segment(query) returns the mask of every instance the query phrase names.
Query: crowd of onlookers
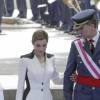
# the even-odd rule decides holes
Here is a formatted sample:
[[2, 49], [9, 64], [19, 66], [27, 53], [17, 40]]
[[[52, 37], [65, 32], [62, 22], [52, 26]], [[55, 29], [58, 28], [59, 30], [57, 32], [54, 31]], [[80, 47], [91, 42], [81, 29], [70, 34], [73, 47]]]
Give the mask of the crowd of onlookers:
[[[32, 12], [33, 18], [32, 16], [31, 20], [42, 24], [46, 26], [47, 27], [53, 28], [51, 27], [53, 27], [59, 30], [63, 30], [65, 33], [71, 31], [72, 29], [72, 23], [71, 16], [76, 13], [74, 9], [70, 7], [65, 4], [64, 4], [63, 0], [30, 0], [30, 7]], [[9, 17], [12, 16], [12, 15], [14, 11], [14, 0], [1, 0], [2, 5], [1, 3], [3, 10], [2, 8], [3, 16]], [[17, 17], [23, 18], [27, 18], [27, 4], [26, 0], [16, 0], [17, 7], [19, 11], [19, 13]], [[77, 0], [82, 10], [85, 9], [94, 8], [95, 10], [95, 6], [93, 5], [91, 5], [91, 0]]]

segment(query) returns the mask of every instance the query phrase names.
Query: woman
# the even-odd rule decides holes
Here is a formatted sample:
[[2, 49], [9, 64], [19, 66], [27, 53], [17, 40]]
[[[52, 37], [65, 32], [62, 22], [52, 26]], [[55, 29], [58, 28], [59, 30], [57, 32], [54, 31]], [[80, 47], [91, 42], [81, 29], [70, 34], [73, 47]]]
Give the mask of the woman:
[[[49, 87], [50, 83], [50, 79], [52, 79], [54, 83], [58, 84], [62, 84], [62, 79], [59, 78], [59, 75], [56, 70], [55, 65], [55, 60], [54, 55], [53, 55], [46, 53], [46, 51], [48, 40], [48, 36], [46, 32], [42, 30], [37, 30], [39, 31], [35, 31], [32, 37], [32, 42], [34, 49], [32, 52], [21, 57], [19, 71], [19, 75], [18, 88], [16, 98], [16, 100], [36, 100], [34, 99], [39, 100], [53, 100]], [[26, 79], [26, 81], [28, 86], [26, 90], [26, 92], [24, 92], [24, 86], [25, 82]], [[24, 97], [23, 95], [25, 93]]]

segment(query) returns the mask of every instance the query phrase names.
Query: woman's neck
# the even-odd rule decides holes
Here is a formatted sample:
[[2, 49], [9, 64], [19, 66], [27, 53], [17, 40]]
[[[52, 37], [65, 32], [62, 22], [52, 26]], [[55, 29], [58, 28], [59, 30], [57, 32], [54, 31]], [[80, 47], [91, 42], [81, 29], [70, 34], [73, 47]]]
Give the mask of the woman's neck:
[[46, 57], [44, 55], [42, 56], [37, 56], [38, 59], [40, 63], [44, 63], [46, 61]]

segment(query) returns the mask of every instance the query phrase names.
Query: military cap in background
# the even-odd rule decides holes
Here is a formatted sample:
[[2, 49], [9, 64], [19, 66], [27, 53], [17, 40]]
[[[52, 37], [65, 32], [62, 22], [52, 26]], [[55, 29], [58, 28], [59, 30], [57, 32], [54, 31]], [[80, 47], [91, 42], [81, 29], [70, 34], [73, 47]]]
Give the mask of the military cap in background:
[[72, 15], [72, 19], [74, 23], [74, 28], [77, 29], [84, 25], [85, 24], [89, 21], [95, 16], [96, 16], [96, 13], [94, 9], [88, 9], [84, 10], [78, 13], [73, 16]]

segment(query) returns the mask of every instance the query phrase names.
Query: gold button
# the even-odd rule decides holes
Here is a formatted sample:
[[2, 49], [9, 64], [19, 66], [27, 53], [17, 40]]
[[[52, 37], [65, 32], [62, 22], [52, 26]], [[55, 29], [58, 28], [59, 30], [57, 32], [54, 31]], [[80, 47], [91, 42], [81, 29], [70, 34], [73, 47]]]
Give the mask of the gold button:
[[92, 90], [95, 90], [95, 87], [92, 87]]
[[82, 63], [82, 61], [79, 62]]

